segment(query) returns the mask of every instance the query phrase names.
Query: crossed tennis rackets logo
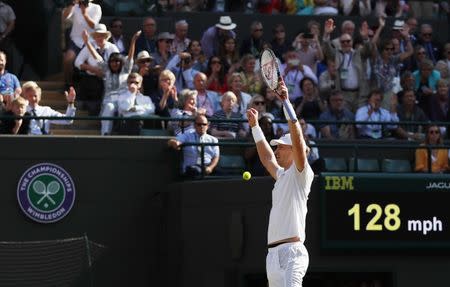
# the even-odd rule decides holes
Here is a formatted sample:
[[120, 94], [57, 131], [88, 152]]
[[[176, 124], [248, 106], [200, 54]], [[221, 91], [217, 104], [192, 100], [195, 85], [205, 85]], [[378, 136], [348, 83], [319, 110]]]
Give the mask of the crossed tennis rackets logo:
[[42, 196], [40, 198], [37, 202], [37, 205], [40, 205], [43, 201], [44, 199], [48, 199], [52, 204], [53, 205], [57, 204], [51, 196], [55, 195], [59, 192], [60, 188], [60, 184], [56, 181], [52, 181], [46, 186], [44, 182], [38, 180], [33, 183], [32, 187], [34, 192]]

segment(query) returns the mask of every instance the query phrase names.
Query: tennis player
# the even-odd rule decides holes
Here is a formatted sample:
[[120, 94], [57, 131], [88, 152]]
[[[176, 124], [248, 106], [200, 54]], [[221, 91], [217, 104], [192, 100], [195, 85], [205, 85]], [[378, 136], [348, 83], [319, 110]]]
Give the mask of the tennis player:
[[293, 109], [289, 100], [288, 91], [284, 82], [281, 78], [278, 83], [279, 98], [283, 101], [284, 109], [288, 122], [290, 134], [283, 135], [280, 139], [271, 140], [270, 145], [277, 147], [274, 153], [264, 136], [262, 131], [258, 124], [258, 112], [252, 108], [247, 111], [248, 120], [255, 141], [259, 158], [264, 166], [276, 181], [272, 193], [272, 208], [270, 214], [268, 232], [268, 252], [266, 260], [267, 275], [270, 287], [297, 287], [302, 286], [302, 282], [309, 263], [308, 253], [304, 245], [305, 235], [305, 222], [307, 211], [307, 201], [314, 174], [307, 160], [307, 154], [309, 150], [302, 135], [302, 130], [293, 112], [294, 118], [290, 118], [286, 109]]

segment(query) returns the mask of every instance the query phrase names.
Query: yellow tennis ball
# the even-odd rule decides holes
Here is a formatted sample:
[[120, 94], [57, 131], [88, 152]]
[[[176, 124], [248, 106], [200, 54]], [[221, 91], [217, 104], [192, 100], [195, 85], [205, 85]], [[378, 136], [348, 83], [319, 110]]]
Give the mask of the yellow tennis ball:
[[250, 180], [251, 178], [251, 173], [247, 171], [245, 171], [242, 176], [244, 180]]

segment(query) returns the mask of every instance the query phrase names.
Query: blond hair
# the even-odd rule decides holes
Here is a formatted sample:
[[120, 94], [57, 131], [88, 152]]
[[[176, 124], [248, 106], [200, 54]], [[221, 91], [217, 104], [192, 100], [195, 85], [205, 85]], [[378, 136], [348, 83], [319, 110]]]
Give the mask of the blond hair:
[[176, 80], [175, 76], [173, 72], [167, 69], [166, 69], [162, 71], [159, 76], [159, 80], [160, 82], [161, 78], [165, 77], [170, 79], [171, 85], [173, 85], [174, 84]]
[[13, 100], [12, 100], [11, 104], [17, 106], [26, 106], [28, 105], [28, 101], [24, 98], [20, 96], [17, 97]]
[[229, 91], [225, 92], [222, 96], [221, 102], [223, 102], [228, 99], [230, 99], [234, 100], [235, 104], [237, 101], [237, 96], [232, 91]]
[[22, 93], [24, 93], [29, 90], [35, 90], [39, 99], [41, 96], [42, 90], [38, 85], [36, 82], [32, 81], [26, 81], [22, 86]]

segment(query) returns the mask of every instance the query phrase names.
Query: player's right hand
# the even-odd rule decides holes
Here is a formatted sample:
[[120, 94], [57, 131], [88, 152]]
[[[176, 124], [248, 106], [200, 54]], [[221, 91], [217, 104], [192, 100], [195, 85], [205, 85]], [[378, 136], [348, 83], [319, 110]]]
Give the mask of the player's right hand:
[[252, 108], [251, 108], [247, 110], [247, 117], [249, 125], [252, 128], [258, 125], [258, 111], [256, 109]]

